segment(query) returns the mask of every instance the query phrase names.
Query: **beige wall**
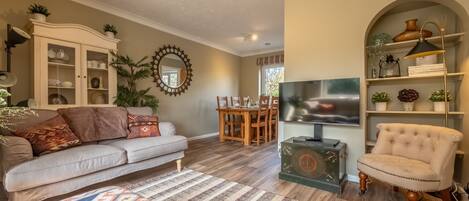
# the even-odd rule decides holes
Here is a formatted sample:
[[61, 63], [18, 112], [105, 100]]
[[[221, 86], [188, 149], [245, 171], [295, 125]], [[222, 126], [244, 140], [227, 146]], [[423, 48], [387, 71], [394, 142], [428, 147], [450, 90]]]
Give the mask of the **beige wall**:
[[[285, 1], [285, 71], [286, 81], [349, 77], [361, 77], [362, 103], [361, 111], [362, 117], [362, 126], [357, 128], [350, 127], [328, 126], [324, 127], [325, 137], [341, 139], [348, 147], [347, 169], [349, 174], [357, 175], [356, 161], [364, 152], [364, 125], [365, 85], [364, 81], [365, 67], [364, 47], [366, 34], [370, 24], [383, 8], [394, 2], [393, 0], [358, 0], [354, 1], [332, 0], [327, 1], [311, 0], [296, 0], [292, 1]], [[312, 126], [293, 124], [285, 124], [285, 137], [313, 134]], [[469, 12], [469, 0], [439, 0], [435, 1], [455, 9], [458, 14]], [[465, 165], [465, 181], [469, 181], [469, 160], [466, 156]], [[462, 148], [469, 154], [469, 137], [466, 137]], [[461, 88], [465, 93], [463, 98], [467, 98], [468, 81], [464, 81]], [[466, 116], [464, 130], [469, 133], [469, 123]], [[469, 105], [463, 104], [462, 110], [469, 113]], [[466, 71], [469, 69], [466, 64], [462, 69]], [[467, 31], [467, 21], [465, 25]], [[403, 2], [406, 0], [397, 0]]]
[[[109, 23], [116, 25], [119, 31], [118, 38], [122, 40], [118, 46], [120, 53], [129, 55], [137, 60], [144, 56], [152, 56], [156, 50], [166, 44], [179, 46], [189, 55], [194, 71], [194, 78], [187, 92], [180, 96], [172, 97], [164, 95], [150, 79], [140, 82], [138, 87], [153, 87], [150, 92], [160, 100], [160, 108], [159, 115], [162, 120], [174, 122], [179, 133], [188, 137], [217, 132], [218, 128], [217, 124], [218, 120], [215, 109], [216, 105], [216, 96], [220, 94], [229, 95], [238, 95], [239, 91], [240, 57], [197, 43], [138, 24], [70, 1], [58, 0], [43, 0], [39, 3], [46, 5], [52, 14], [48, 19], [50, 22], [61, 23], [75, 23], [85, 25], [101, 31], [104, 24]], [[13, 72], [19, 77], [20, 81], [13, 89], [13, 101], [16, 102], [30, 97], [32, 90], [29, 44], [22, 44], [13, 50]], [[27, 8], [30, 4], [37, 1], [21, 0], [2, 0], [0, 8], [0, 38], [4, 38], [6, 22], [22, 28], [28, 23]]]
[[249, 96], [255, 98], [253, 99], [257, 99], [260, 93], [259, 84], [260, 80], [260, 66], [257, 65], [257, 58], [262, 57], [276, 55], [281, 54], [284, 52], [282, 51], [278, 51], [280, 52], [276, 52], [270, 53], [257, 55], [244, 57], [241, 58], [240, 84], [240, 96]]

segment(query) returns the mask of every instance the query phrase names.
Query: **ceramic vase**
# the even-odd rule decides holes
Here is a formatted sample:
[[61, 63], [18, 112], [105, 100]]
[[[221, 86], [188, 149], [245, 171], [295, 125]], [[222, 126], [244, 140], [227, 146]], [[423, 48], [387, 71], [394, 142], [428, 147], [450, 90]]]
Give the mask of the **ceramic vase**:
[[434, 111], [437, 112], [445, 112], [445, 109], [446, 105], [444, 101], [440, 102], [433, 102]]
[[113, 32], [107, 31], [106, 30], [105, 35], [109, 38], [115, 38], [115, 34]]
[[376, 104], [375, 102], [376, 110], [377, 111], [386, 111], [387, 109], [387, 102], [377, 102]]
[[414, 109], [414, 102], [402, 102], [403, 104], [404, 111], [413, 111]]
[[46, 22], [46, 18], [47, 18], [44, 14], [38, 13], [34, 13], [30, 15], [32, 16], [32, 18], [41, 22]]
[[[417, 25], [417, 19], [410, 19], [405, 22], [406, 24], [406, 30], [403, 32], [394, 37], [393, 40], [394, 42], [398, 42], [412, 40], [421, 38], [420, 37], [420, 30], [418, 26]], [[432, 32], [427, 30], [423, 30], [422, 33], [423, 37], [427, 38], [432, 36]]]
[[96, 77], [92, 78], [90, 82], [91, 82], [91, 87], [94, 88], [99, 88], [100, 86], [100, 79]]

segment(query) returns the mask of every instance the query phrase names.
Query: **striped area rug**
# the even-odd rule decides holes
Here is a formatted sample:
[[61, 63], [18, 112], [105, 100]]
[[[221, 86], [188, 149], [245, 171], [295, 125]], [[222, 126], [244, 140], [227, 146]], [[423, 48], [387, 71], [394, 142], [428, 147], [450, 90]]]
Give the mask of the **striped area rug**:
[[153, 201], [186, 201], [219, 201], [223, 200], [230, 201], [294, 201], [286, 197], [262, 190], [205, 174], [190, 169], [186, 169], [181, 172], [173, 172], [123, 187], [128, 189], [132, 192]]

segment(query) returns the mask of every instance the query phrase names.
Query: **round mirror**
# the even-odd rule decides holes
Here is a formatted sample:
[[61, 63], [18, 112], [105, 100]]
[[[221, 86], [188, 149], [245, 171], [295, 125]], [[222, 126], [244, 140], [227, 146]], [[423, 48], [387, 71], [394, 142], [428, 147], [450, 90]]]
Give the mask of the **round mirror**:
[[155, 52], [155, 56], [153, 56], [152, 67], [152, 75], [158, 87], [167, 94], [176, 96], [186, 91], [192, 80], [192, 70], [190, 62], [187, 55], [181, 49], [174, 46], [164, 46]]

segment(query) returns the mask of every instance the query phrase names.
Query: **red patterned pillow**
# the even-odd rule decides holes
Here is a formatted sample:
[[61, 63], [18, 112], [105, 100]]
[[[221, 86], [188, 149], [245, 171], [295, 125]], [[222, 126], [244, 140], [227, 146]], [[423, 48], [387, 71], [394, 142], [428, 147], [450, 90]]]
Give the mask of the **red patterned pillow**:
[[27, 139], [31, 144], [35, 155], [41, 155], [50, 153], [68, 148], [74, 146], [81, 144], [80, 140], [75, 136], [68, 125], [63, 118], [59, 114], [57, 116], [28, 128], [20, 129], [16, 129], [15, 135]]
[[127, 138], [129, 139], [134, 138], [147, 137], [151, 137], [160, 136], [160, 133], [158, 125], [158, 118], [157, 116], [147, 115], [136, 115], [128, 114], [128, 121], [130, 133]]

